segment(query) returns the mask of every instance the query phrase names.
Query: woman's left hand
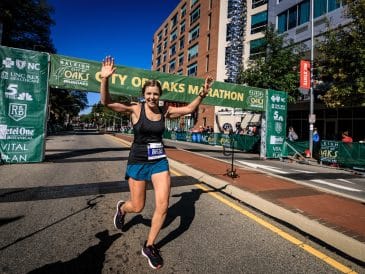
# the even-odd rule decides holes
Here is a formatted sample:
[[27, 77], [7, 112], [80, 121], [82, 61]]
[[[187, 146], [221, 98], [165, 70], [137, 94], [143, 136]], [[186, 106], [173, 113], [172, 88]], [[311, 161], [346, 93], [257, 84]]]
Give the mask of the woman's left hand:
[[202, 92], [201, 92], [200, 96], [205, 97], [208, 93], [208, 92], [212, 85], [214, 80], [212, 76], [210, 75], [208, 75], [205, 79], [205, 83], [204, 83]]

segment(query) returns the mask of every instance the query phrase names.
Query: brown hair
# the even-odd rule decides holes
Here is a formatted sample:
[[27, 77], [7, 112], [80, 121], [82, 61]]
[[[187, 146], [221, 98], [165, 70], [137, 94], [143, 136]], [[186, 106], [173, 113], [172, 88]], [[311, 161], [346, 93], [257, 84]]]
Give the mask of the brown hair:
[[147, 87], [157, 87], [159, 90], [159, 94], [162, 95], [162, 89], [161, 85], [157, 80], [154, 79], [146, 81], [144, 85], [143, 84], [142, 93], [144, 96], [145, 92], [145, 91]]

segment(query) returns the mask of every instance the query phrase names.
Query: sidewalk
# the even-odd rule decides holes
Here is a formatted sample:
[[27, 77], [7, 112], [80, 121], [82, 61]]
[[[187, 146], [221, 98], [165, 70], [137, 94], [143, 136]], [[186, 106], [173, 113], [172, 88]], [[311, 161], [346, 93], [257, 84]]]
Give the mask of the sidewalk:
[[[301, 185], [277, 176], [271, 176], [250, 168], [235, 167], [238, 177], [234, 179], [225, 175], [231, 166], [226, 162], [189, 151], [166, 148], [171, 168], [193, 177], [215, 188], [226, 186], [223, 191], [247, 204], [260, 210], [269, 215], [288, 223], [293, 226], [358, 260], [365, 262], [365, 205], [361, 202], [323, 192], [310, 187]], [[133, 137], [125, 135], [115, 136], [131, 143]]]

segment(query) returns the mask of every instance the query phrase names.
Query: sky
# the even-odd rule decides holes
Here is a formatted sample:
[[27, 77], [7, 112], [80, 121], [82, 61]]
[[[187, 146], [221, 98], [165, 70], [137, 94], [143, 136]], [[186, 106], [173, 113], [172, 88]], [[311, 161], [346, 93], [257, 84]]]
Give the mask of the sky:
[[[60, 0], [48, 0], [48, 3], [55, 9], [52, 17], [56, 24], [51, 29], [51, 38], [58, 54], [73, 57], [101, 62], [106, 55], [114, 56], [116, 64], [126, 66], [144, 69], [151, 69], [152, 55], [152, 46], [153, 36], [156, 31], [178, 4], [181, 0], [136, 0], [132, 1], [128, 0], [76, 0], [70, 1]], [[89, 105], [91, 106], [99, 101], [99, 93], [93, 93], [89, 92], [88, 97]], [[81, 112], [81, 114], [91, 112], [91, 107]]]

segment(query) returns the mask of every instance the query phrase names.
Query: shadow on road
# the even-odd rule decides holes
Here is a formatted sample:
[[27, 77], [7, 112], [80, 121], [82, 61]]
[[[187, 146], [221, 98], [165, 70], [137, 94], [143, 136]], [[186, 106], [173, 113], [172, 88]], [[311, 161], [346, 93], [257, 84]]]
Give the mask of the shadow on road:
[[[0, 189], [0, 203], [11, 202], [30, 201], [65, 198], [94, 195], [126, 192], [130, 190], [126, 181], [113, 181], [111, 182], [89, 183], [84, 184], [62, 185], [62, 183], [57, 186], [45, 186], [25, 188], [8, 188]], [[171, 183], [172, 187], [176, 187], [190, 185], [198, 182], [195, 178], [188, 176], [179, 176], [177, 177], [171, 177]], [[147, 189], [150, 190], [153, 188], [151, 184], [147, 184]]]
[[[195, 203], [199, 200], [201, 195], [206, 193], [213, 192], [220, 192], [228, 186], [226, 185], [218, 189], [214, 189], [207, 191], [200, 189], [191, 189], [191, 191], [178, 194], [172, 195], [172, 197], [182, 197], [176, 203], [169, 207], [165, 222], [164, 223], [162, 228], [168, 227], [175, 219], [180, 218], [180, 222], [179, 227], [172, 231], [157, 243], [156, 246], [160, 248], [179, 237], [188, 230], [193, 221], [195, 217]], [[122, 231], [125, 232], [135, 225], [142, 224], [149, 227], [151, 226], [151, 219], [146, 219], [140, 214], [138, 214], [125, 224]]]
[[69, 218], [85, 210], [94, 208], [97, 204], [99, 202], [94, 200], [97, 200], [99, 198], [105, 197], [103, 195], [99, 195], [91, 199], [87, 200], [87, 205], [84, 207], [60, 219], [46, 226], [27, 235], [23, 236], [8, 244], [0, 248], [0, 251], [4, 250], [9, 247], [19, 242], [29, 238], [59, 223], [64, 221]]
[[48, 273], [57, 274], [84, 274], [102, 273], [104, 261], [105, 261], [105, 254], [112, 244], [116, 240], [123, 234], [117, 233], [113, 235], [109, 235], [108, 229], [100, 232], [94, 236], [101, 241], [95, 245], [90, 247], [83, 252], [77, 257], [71, 260], [65, 262], [59, 261], [49, 264], [43, 266], [28, 273], [30, 274], [50, 274]]
[[[128, 151], [131, 149], [129, 148], [111, 148], [107, 147], [105, 148], [100, 148], [84, 149], [64, 150], [46, 149], [46, 153], [45, 160], [47, 162], [66, 162], [71, 160], [70, 159], [67, 158], [71, 158], [80, 156], [84, 156], [92, 154], [107, 152], [116, 151]], [[123, 160], [127, 160], [129, 158], [125, 157], [111, 157], [113, 158], [108, 157], [107, 159]], [[90, 161], [90, 158], [86, 158], [84, 159], [72, 159], [71, 161]], [[97, 158], [98, 162], [99, 161], [103, 160], [101, 158]], [[60, 152], [58, 153], [48, 154], [51, 152]]]

